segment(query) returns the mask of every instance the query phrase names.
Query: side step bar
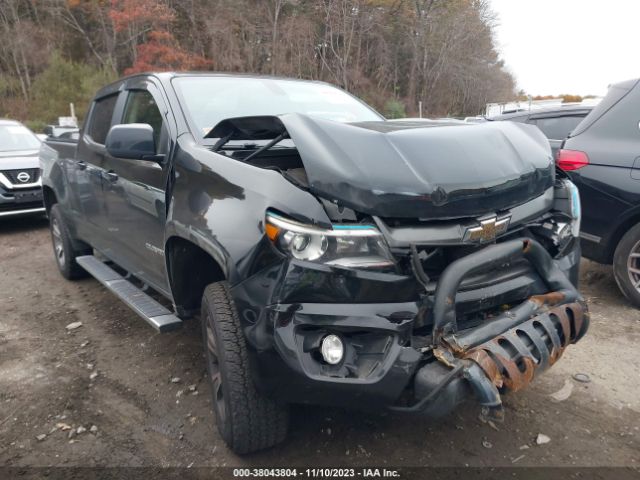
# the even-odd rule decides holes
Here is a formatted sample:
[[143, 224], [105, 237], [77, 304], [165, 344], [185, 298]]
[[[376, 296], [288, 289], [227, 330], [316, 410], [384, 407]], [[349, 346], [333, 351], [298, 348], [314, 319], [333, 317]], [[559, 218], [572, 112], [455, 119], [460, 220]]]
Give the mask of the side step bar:
[[75, 257], [77, 263], [123, 301], [154, 328], [161, 333], [176, 329], [182, 325], [182, 321], [162, 305], [127, 280], [93, 255]]

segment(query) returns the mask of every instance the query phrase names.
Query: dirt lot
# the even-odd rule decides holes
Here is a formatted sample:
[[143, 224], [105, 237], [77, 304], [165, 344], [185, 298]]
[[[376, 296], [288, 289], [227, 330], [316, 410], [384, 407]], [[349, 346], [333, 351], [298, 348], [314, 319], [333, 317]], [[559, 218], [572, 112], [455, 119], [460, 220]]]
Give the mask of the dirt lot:
[[[180, 466], [293, 465], [464, 466], [640, 466], [640, 312], [629, 307], [616, 287], [609, 269], [585, 261], [583, 271], [583, 288], [592, 308], [592, 328], [581, 344], [569, 348], [560, 362], [525, 391], [506, 398], [506, 422], [495, 429], [478, 421], [476, 408], [472, 404], [440, 423], [431, 423], [425, 419], [385, 414], [369, 414], [324, 408], [298, 407], [294, 408], [290, 436], [285, 444], [252, 456], [238, 457], [227, 450], [217, 434], [210, 408], [198, 322], [189, 322], [183, 330], [160, 336], [92, 279], [71, 283], [60, 277], [54, 264], [46, 220], [3, 220], [0, 227], [0, 466], [67, 466], [88, 465], [113, 466]], [[557, 403], [550, 395], [564, 387], [572, 390], [568, 399]], [[591, 383], [580, 383], [571, 378], [576, 372], [589, 375]], [[548, 444], [537, 445], [535, 439], [539, 433], [551, 438]], [[88, 430], [71, 438], [66, 426]], [[79, 320], [83, 326], [69, 332], [65, 327]]]

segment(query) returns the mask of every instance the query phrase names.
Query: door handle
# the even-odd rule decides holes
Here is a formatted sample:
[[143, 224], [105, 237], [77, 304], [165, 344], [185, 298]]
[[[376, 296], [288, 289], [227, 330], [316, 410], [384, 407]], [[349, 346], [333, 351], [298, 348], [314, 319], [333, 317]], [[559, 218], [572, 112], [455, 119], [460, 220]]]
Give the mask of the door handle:
[[103, 174], [102, 174], [105, 179], [111, 182], [114, 182], [118, 180], [118, 176], [116, 172], [109, 170], [111, 171], [103, 172]]
[[77, 160], [76, 163], [77, 166], [79, 170], [85, 170], [87, 167], [87, 163], [81, 160]]

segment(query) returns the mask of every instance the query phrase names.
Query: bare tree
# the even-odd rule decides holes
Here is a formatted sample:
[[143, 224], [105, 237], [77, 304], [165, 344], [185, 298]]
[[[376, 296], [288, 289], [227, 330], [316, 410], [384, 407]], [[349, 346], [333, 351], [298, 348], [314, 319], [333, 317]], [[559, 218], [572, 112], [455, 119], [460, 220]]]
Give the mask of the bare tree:
[[136, 63], [139, 48], [160, 25], [169, 40], [162, 46], [166, 56], [175, 51], [205, 59], [213, 70], [261, 73], [326, 80], [358, 94], [378, 108], [384, 109], [389, 99], [404, 106], [408, 115], [415, 114], [418, 102], [422, 100], [425, 115], [478, 113], [486, 102], [513, 97], [514, 81], [497, 54], [492, 35], [495, 21], [487, 0], [137, 0], [0, 0], [0, 78], [5, 86], [4, 95], [19, 95], [27, 105], [34, 79], [46, 67], [50, 53], [55, 50], [79, 63], [108, 69], [119, 75]]

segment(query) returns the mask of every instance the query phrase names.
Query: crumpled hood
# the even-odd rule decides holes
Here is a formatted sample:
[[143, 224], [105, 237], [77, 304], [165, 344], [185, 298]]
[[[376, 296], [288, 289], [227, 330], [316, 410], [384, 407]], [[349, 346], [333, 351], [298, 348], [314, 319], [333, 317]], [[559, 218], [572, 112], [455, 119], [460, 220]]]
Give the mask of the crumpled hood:
[[297, 148], [304, 164], [310, 188], [315, 194], [361, 212], [384, 217], [395, 217], [439, 219], [478, 216], [519, 205], [542, 194], [553, 185], [555, 169], [548, 141], [536, 127], [512, 122], [489, 122], [480, 124], [454, 125], [407, 122], [372, 122], [345, 124], [298, 114], [286, 114], [279, 117]]
[[24, 151], [0, 151], [0, 171], [5, 170], [11, 170], [24, 169], [39, 168], [38, 150], [28, 150]]

